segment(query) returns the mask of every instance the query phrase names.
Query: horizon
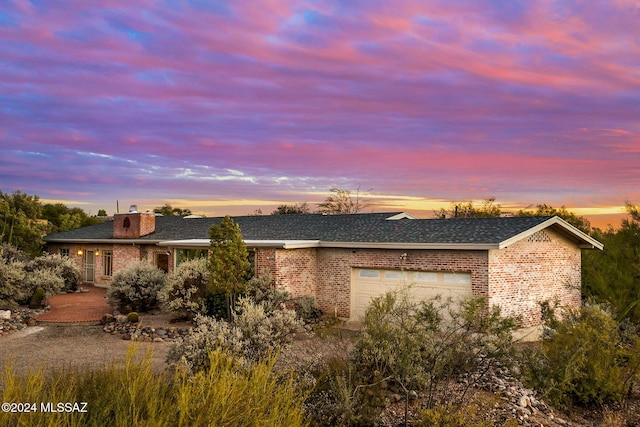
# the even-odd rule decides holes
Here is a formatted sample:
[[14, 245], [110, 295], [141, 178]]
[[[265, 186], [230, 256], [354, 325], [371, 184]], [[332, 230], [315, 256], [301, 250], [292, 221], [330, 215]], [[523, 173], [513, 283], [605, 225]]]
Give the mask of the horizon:
[[541, 2], [482, 0], [415, 2], [411, 0], [357, 2], [287, 0], [283, 1], [219, 2], [156, 0], [114, 0], [104, 4], [59, 4], [31, 1], [9, 1], [0, 6], [0, 185], [10, 193], [17, 190], [94, 214], [101, 209], [114, 213], [117, 201], [150, 209], [167, 204], [205, 215], [248, 214], [259, 208], [267, 215], [280, 204], [322, 203], [331, 188], [370, 189], [376, 210], [406, 211], [424, 219], [452, 203], [493, 198], [507, 210], [515, 211], [543, 203], [587, 217], [595, 227], [620, 226], [625, 202], [640, 203], [640, 85], [638, 5], [625, 0], [578, 2]]

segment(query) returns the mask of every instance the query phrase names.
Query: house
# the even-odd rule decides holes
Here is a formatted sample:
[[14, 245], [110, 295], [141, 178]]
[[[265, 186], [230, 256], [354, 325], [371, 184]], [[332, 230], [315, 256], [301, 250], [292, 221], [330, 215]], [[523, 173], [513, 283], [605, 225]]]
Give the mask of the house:
[[[257, 274], [270, 273], [276, 285], [288, 291], [292, 296], [313, 295], [324, 312], [355, 320], [362, 315], [371, 298], [390, 289], [410, 284], [414, 297], [478, 295], [486, 297], [490, 304], [500, 305], [505, 315], [519, 316], [523, 327], [539, 325], [541, 316], [539, 302], [553, 300], [569, 306], [580, 306], [581, 249], [603, 249], [602, 244], [558, 217], [518, 217], [439, 219], [417, 219], [409, 214], [396, 212], [349, 215], [308, 214], [304, 215], [242, 216], [233, 218], [239, 225]], [[209, 246], [208, 233], [211, 225], [219, 223], [221, 218], [161, 216], [133, 211], [115, 215], [112, 221], [44, 237], [50, 252], [59, 252], [77, 260], [86, 281], [107, 287], [113, 274], [133, 261], [146, 260], [168, 272], [185, 260], [206, 255]]]

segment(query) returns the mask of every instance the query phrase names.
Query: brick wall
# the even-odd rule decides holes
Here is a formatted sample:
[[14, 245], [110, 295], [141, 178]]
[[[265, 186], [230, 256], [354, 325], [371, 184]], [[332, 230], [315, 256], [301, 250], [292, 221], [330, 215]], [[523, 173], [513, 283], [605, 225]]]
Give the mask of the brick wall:
[[490, 250], [489, 255], [489, 303], [501, 306], [503, 314], [520, 317], [522, 327], [539, 325], [541, 318], [540, 301], [553, 301], [557, 298], [563, 306], [579, 307], [581, 298], [581, 251], [576, 245], [551, 229], [547, 229], [527, 239], [522, 240], [503, 250]]
[[155, 231], [155, 214], [151, 213], [127, 213], [125, 214], [118, 214], [114, 215], [113, 228], [113, 238], [136, 238], [147, 235]]
[[[356, 250], [346, 249], [319, 249], [317, 255], [317, 270], [318, 276], [316, 288], [316, 296], [319, 307], [326, 313], [336, 313], [342, 317], [350, 317], [351, 277], [351, 268], [402, 269], [420, 271], [448, 271], [471, 272], [472, 292], [477, 295], [487, 295], [487, 267], [488, 263], [486, 251], [403, 250], [361, 249]], [[401, 258], [402, 253], [407, 253], [406, 261]]]

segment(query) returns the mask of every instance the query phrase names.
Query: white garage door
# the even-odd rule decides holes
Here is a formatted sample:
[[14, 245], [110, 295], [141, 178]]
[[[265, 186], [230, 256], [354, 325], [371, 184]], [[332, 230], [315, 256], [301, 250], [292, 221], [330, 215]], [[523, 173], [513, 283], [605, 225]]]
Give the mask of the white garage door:
[[471, 295], [471, 277], [469, 272], [426, 272], [391, 270], [367, 269], [356, 268], [352, 270], [351, 319], [360, 320], [363, 316], [372, 298], [376, 297], [390, 291], [411, 285], [410, 292], [413, 297], [419, 300], [426, 300], [439, 295], [444, 299], [450, 297], [454, 300], [463, 296]]

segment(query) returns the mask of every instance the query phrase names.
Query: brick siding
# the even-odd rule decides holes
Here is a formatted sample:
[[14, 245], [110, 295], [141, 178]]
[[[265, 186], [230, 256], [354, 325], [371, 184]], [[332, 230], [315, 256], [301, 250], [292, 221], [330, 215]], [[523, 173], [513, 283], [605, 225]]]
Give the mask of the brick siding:
[[489, 303], [501, 306], [503, 314], [519, 317], [522, 328], [540, 324], [541, 318], [540, 302], [557, 300], [562, 306], [579, 307], [581, 303], [581, 251], [576, 245], [551, 229], [546, 229], [543, 236], [537, 233], [530, 239], [524, 239], [503, 250], [490, 250], [489, 255]]

